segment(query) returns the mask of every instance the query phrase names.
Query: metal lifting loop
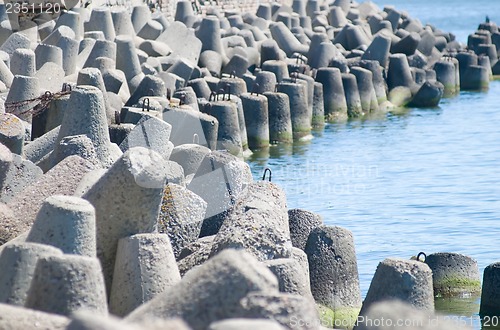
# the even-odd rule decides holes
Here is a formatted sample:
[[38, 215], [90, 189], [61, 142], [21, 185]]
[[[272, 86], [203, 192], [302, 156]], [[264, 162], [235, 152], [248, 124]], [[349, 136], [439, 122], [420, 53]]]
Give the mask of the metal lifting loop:
[[236, 78], [236, 72], [237, 71], [233, 70], [230, 75], [230, 78]]
[[193, 144], [199, 144], [199, 137], [197, 133], [193, 134]]
[[225, 86], [225, 92], [226, 92], [228, 96], [228, 99], [230, 102], [231, 98], [231, 86], [228, 82]]
[[63, 83], [62, 88], [62, 92], [70, 92], [72, 91], [72, 87], [71, 84], [67, 83]]
[[148, 90], [148, 96], [156, 96], [154, 95], [154, 91], [152, 88]]
[[[419, 252], [416, 259], [418, 261], [425, 262], [426, 260], [426, 254], [423, 252]], [[420, 260], [420, 257], [423, 256], [423, 260]]]
[[209, 102], [216, 101], [217, 101], [217, 95], [216, 91], [212, 91], [209, 97]]
[[144, 98], [143, 101], [142, 107], [142, 111], [143, 111], [146, 109], [149, 113], [150, 109], [150, 99], [148, 98]]
[[268, 181], [271, 182], [272, 178], [272, 172], [270, 168], [265, 168], [262, 179], [264, 182], [266, 179], [266, 174], [269, 173], [269, 177]]
[[222, 89], [219, 89], [217, 93], [217, 98], [221, 93], [222, 95], [222, 99], [224, 102], [225, 98], [225, 90], [221, 88]]

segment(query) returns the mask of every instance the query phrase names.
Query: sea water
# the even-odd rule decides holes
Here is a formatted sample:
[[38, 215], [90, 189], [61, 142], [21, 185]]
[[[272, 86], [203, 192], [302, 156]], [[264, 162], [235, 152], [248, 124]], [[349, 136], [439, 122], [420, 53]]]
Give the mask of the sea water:
[[[341, 226], [353, 231], [357, 253], [362, 295], [366, 294], [378, 263], [388, 257], [410, 258], [422, 251], [428, 254], [438, 252], [457, 252], [470, 256], [478, 261], [481, 274], [486, 266], [500, 260], [500, 82], [491, 82], [489, 92], [461, 92], [458, 96], [442, 100], [438, 108], [426, 109], [408, 109], [394, 113], [380, 114], [339, 124], [327, 124], [324, 129], [314, 132], [314, 140], [289, 146], [283, 145], [270, 147], [269, 151], [257, 152], [248, 160], [255, 178], [260, 178], [265, 167], [271, 168], [273, 181], [286, 191], [289, 208], [301, 208], [321, 214], [326, 224]], [[441, 29], [455, 33], [460, 42], [466, 42], [467, 35], [473, 32], [486, 15], [500, 23], [500, 1], [476, 1], [400, 0], [387, 3]], [[479, 297], [459, 301], [436, 300], [436, 308], [446, 314], [463, 318], [476, 329], [481, 328], [478, 319]], [[382, 8], [385, 2], [374, 1]]]

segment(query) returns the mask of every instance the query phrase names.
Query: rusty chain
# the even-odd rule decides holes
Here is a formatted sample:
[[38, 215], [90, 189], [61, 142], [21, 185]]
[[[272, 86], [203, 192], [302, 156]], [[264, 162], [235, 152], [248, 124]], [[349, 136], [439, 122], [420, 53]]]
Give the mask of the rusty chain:
[[58, 99], [62, 97], [71, 93], [71, 89], [65, 89], [61, 91], [54, 93], [47, 91], [39, 97], [15, 102], [5, 102], [5, 110], [7, 113], [11, 113], [17, 116], [21, 116], [25, 115], [30, 114], [35, 117], [43, 113], [48, 107], [53, 100]]

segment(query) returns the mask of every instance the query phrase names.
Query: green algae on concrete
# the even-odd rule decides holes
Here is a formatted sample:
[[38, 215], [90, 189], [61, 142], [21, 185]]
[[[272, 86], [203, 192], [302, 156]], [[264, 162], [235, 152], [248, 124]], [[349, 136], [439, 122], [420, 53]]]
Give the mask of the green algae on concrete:
[[481, 292], [481, 285], [480, 280], [476, 280], [467, 278], [459, 277], [448, 277], [444, 279], [439, 281], [434, 281], [433, 285], [435, 297], [444, 297], [463, 296], [467, 296], [473, 293], [477, 294]]
[[344, 329], [350, 330], [354, 328], [361, 308], [351, 307], [340, 307], [334, 310], [321, 304], [317, 304], [317, 307], [319, 315], [320, 323], [322, 326], [327, 328]]

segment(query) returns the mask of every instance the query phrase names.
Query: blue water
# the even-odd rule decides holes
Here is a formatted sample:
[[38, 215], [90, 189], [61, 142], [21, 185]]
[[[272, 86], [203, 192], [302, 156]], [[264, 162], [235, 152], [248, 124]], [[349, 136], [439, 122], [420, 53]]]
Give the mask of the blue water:
[[[353, 120], [343, 124], [328, 124], [324, 129], [314, 133], [315, 138], [310, 142], [288, 146], [273, 146], [269, 152], [256, 153], [249, 161], [255, 177], [261, 177], [264, 166], [273, 169], [273, 180], [287, 192], [289, 208], [302, 208], [321, 214], [326, 224], [343, 226], [353, 232], [357, 251], [361, 290], [365, 296], [378, 263], [388, 257], [409, 258], [419, 252], [459, 252], [470, 256], [478, 261], [481, 273], [487, 265], [500, 260], [500, 82], [492, 82], [489, 91], [485, 93], [462, 92], [459, 96], [442, 100], [439, 109], [410, 109], [396, 113], [382, 114], [361, 120]], [[402, 0], [389, 2], [426, 22], [431, 23], [446, 31], [454, 32], [465, 43], [467, 34], [474, 31], [486, 15], [500, 23], [500, 1], [459, 1]], [[441, 302], [439, 308], [447, 312], [468, 316], [478, 314], [478, 298], [468, 301], [465, 307]], [[480, 328], [476, 321], [473, 327]]]
[[477, 29], [479, 23], [484, 22], [486, 15], [488, 15], [492, 21], [500, 23], [500, 1], [496, 0], [397, 0], [388, 0], [386, 1], [376, 0], [372, 2], [382, 9], [386, 5], [393, 5], [396, 9], [405, 11], [409, 13], [411, 17], [417, 18], [424, 24], [431, 24], [444, 31], [451, 32], [455, 34], [460, 42], [466, 43], [468, 35]]

